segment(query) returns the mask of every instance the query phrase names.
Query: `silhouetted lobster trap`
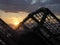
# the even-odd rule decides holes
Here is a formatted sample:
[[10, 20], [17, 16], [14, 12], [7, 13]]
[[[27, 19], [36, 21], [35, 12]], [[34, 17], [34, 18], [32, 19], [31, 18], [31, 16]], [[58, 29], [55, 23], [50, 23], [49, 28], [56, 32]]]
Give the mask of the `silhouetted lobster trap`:
[[[43, 8], [45, 7], [39, 9], [35, 12], [33, 12], [28, 15], [21, 23], [20, 25], [23, 24], [21, 25], [29, 29], [33, 29], [37, 27], [42, 27], [43, 26], [50, 30], [53, 34], [60, 33], [60, 20], [47, 8]], [[19, 29], [21, 26], [18, 27], [18, 28]]]
[[38, 31], [43, 38], [45, 38], [46, 43], [47, 42], [55, 45], [59, 45], [60, 31], [60, 20], [47, 8], [46, 8], [43, 7], [39, 9], [34, 12], [30, 13], [23, 21], [22, 23], [21, 21], [20, 27], [19, 25], [18, 30], [29, 30]]
[[[37, 10], [36, 11], [29, 14], [20, 24], [16, 31], [13, 31], [13, 29], [9, 27], [9, 25], [6, 24], [2, 19], [0, 19], [0, 43], [1, 43], [1, 45], [18, 45], [18, 43], [17, 42], [20, 42], [18, 41], [19, 39], [21, 40], [20, 45], [22, 45], [21, 42], [25, 41], [24, 44], [26, 41], [25, 40], [27, 40], [27, 42], [30, 41], [29, 43], [31, 42], [31, 39], [30, 38], [27, 38], [27, 36], [29, 37], [29, 35], [31, 36], [32, 35], [32, 36], [35, 36], [35, 39], [32, 39], [33, 40], [37, 39], [37, 37], [39, 38], [38, 40], [41, 38], [41, 41], [39, 42], [39, 41], [36, 41], [39, 42], [40, 45], [40, 42], [42, 42], [42, 41], [45, 42], [47, 45], [60, 45], [60, 20], [48, 8], [44, 8], [44, 7], [41, 8]], [[21, 36], [23, 34], [27, 33], [26, 35]], [[36, 37], [35, 34], [38, 36]], [[19, 38], [20, 35], [21, 39]], [[30, 32], [33, 32], [33, 33], [30, 33]], [[27, 39], [30, 39], [30, 40], [27, 40]], [[29, 32], [29, 31], [31, 31]], [[30, 34], [32, 34], [30, 35]], [[26, 35], [28, 35], [26, 36]], [[28, 32], [28, 33], [27, 32]], [[28, 34], [29, 33], [29, 34]], [[35, 33], [35, 34], [34, 34]], [[33, 34], [34, 34], [34, 35]], [[26, 36], [26, 37], [25, 36]], [[26, 38], [26, 39], [25, 39]], [[18, 39], [18, 40], [17, 40]], [[23, 40], [24, 39], [24, 40]], [[23, 41], [22, 41], [23, 40]], [[32, 42], [33, 43], [33, 42]], [[6, 44], [5, 44], [6, 43]], [[35, 43], [34, 43], [35, 44]], [[44, 44], [44, 43], [43, 44]]]

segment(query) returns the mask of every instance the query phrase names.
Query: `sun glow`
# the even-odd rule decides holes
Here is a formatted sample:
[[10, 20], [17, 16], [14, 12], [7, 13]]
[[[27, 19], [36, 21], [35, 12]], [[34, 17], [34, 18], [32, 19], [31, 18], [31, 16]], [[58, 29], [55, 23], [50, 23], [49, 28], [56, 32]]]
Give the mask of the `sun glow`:
[[13, 24], [16, 26], [20, 25], [19, 24], [19, 21], [18, 20], [14, 20]]
[[17, 18], [14, 18], [12, 21], [13, 25], [18, 26], [20, 22], [21, 21]]
[[20, 19], [18, 18], [13, 17], [11, 21], [11, 22], [10, 26], [14, 29], [16, 29], [18, 26], [20, 22]]

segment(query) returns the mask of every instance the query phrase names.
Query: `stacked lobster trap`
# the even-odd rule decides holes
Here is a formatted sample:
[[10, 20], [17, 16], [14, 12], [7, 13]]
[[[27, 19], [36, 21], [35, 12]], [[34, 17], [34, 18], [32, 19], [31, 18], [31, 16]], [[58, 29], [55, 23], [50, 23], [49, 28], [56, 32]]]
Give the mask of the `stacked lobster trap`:
[[[5, 22], [0, 19], [0, 39], [1, 39], [1, 45], [18, 45], [17, 41], [16, 41], [16, 38], [14, 39], [14, 37], [17, 37], [17, 33], [18, 33], [18, 35], [20, 34], [21, 35], [20, 33], [22, 32], [26, 32], [26, 33], [30, 31], [35, 32], [37, 36], [38, 35], [39, 37], [41, 37], [42, 40], [48, 45], [60, 45], [60, 20], [48, 8], [44, 8], [44, 7], [41, 8], [37, 10], [36, 11], [29, 14], [20, 24], [19, 27], [17, 28], [17, 31], [13, 31], [13, 29], [11, 28], [6, 23], [4, 23]], [[4, 42], [2, 43], [2, 41]], [[26, 31], [28, 31], [26, 32]], [[2, 36], [2, 35], [4, 35]], [[19, 37], [19, 36], [18, 36]], [[6, 43], [6, 44], [5, 44]]]
[[[59, 38], [60, 38], [60, 20], [48, 8], [45, 8], [44, 7], [37, 10], [36, 10], [36, 12], [33, 12], [29, 14], [28, 16], [23, 20], [23, 22], [21, 22], [21, 25], [18, 27], [18, 30], [27, 30], [28, 29], [28, 30], [38, 31], [43, 38], [46, 38], [44, 39], [47, 43], [54, 44], [54, 45], [59, 45]], [[21, 28], [22, 25], [22, 28]], [[23, 29], [22, 28], [23, 28]], [[39, 35], [39, 34], [38, 35]]]

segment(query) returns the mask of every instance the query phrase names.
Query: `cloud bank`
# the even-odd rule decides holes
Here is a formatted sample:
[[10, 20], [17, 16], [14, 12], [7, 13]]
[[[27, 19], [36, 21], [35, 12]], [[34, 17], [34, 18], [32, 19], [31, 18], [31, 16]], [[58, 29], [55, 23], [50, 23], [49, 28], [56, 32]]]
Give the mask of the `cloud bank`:
[[60, 0], [0, 0], [0, 10], [2, 10], [8, 12], [16, 12], [23, 11], [32, 12], [36, 10], [41, 7], [47, 7], [53, 11], [54, 12], [60, 12], [60, 7], [59, 9], [60, 5]]

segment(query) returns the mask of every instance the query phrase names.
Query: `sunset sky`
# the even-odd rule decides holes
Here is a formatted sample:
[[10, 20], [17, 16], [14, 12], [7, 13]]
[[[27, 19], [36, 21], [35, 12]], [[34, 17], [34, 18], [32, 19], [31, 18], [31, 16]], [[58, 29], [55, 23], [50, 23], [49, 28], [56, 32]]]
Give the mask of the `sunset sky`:
[[6, 23], [16, 25], [20, 23], [30, 12], [34, 12], [36, 10], [41, 7], [46, 7], [50, 9], [56, 16], [60, 18], [60, 0], [0, 0], [0, 18], [2, 18]]

